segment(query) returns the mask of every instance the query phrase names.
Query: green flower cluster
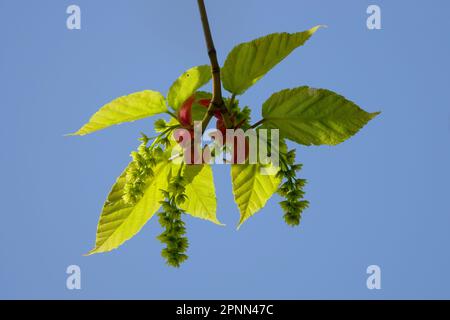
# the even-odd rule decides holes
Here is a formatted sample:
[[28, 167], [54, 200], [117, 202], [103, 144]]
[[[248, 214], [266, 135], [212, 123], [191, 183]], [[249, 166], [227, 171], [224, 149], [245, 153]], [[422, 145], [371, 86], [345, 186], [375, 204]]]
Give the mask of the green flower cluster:
[[231, 118], [233, 121], [236, 127], [241, 128], [245, 130], [249, 128], [250, 127], [251, 113], [251, 109], [247, 106], [246, 106], [242, 108], [239, 106], [239, 101], [234, 99], [225, 99], [225, 101], [229, 107]]
[[166, 248], [163, 249], [161, 255], [166, 261], [168, 265], [178, 268], [189, 257], [185, 254], [189, 245], [188, 240], [185, 236], [186, 232], [185, 224], [181, 218], [185, 212], [178, 207], [187, 200], [187, 196], [185, 194], [185, 187], [187, 183], [186, 179], [181, 176], [182, 166], [177, 176], [171, 178], [167, 190], [162, 190], [166, 200], [161, 202], [162, 208], [162, 212], [159, 213], [159, 223], [165, 230], [158, 238], [162, 243], [166, 244]]
[[137, 151], [133, 151], [131, 154], [132, 160], [126, 172], [126, 182], [124, 188], [123, 200], [128, 204], [135, 204], [143, 195], [147, 181], [154, 175], [152, 167], [156, 166], [158, 154], [160, 150], [155, 149], [151, 147], [147, 147], [149, 140], [148, 136], [142, 135], [144, 136], [140, 139], [142, 142]]
[[307, 181], [304, 179], [297, 179], [297, 172], [302, 169], [302, 164], [295, 164], [296, 152], [294, 149], [284, 154], [280, 152], [280, 169], [278, 176], [286, 181], [279, 187], [278, 193], [286, 199], [279, 203], [284, 212], [284, 218], [286, 223], [291, 226], [298, 226], [300, 223], [302, 212], [309, 206], [309, 202], [303, 199], [305, 193], [303, 189]]

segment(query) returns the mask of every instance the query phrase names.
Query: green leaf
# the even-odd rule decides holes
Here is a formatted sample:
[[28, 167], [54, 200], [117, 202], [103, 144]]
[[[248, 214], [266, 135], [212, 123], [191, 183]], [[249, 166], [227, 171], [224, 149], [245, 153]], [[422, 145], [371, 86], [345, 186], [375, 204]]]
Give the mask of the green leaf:
[[87, 254], [90, 255], [110, 251], [115, 249], [138, 233], [146, 223], [156, 212], [161, 206], [160, 201], [165, 199], [160, 189], [167, 189], [167, 177], [170, 172], [170, 163], [166, 161], [157, 165], [154, 169], [154, 175], [147, 183], [145, 192], [143, 196], [135, 205], [127, 204], [122, 199], [124, 186], [126, 181], [126, 170], [121, 175], [113, 187], [105, 203], [98, 226], [95, 248]]
[[276, 170], [272, 167], [266, 168], [259, 164], [243, 164], [241, 165], [232, 165], [231, 172], [234, 199], [238, 206], [240, 211], [240, 219], [238, 228], [249, 218], [262, 208], [264, 207], [266, 203], [276, 191], [282, 180], [274, 174], [270, 175], [263, 175], [260, 169]]
[[167, 111], [167, 106], [164, 97], [158, 92], [146, 90], [121, 97], [107, 104], [92, 116], [88, 123], [76, 132], [70, 135], [77, 135], [82, 136], [108, 127], [126, 122], [134, 121], [158, 114], [163, 113]]
[[369, 113], [361, 109], [357, 105], [341, 96], [331, 91], [322, 89], [315, 89], [307, 87], [301, 87], [293, 89], [289, 89], [273, 94], [263, 105], [264, 128], [280, 130], [280, 135], [303, 145], [336, 145], [346, 140], [355, 134], [372, 119], [376, 117], [379, 113]]
[[200, 88], [206, 84], [211, 80], [212, 76], [211, 70], [210, 66], [206, 65], [202, 65], [190, 69], [180, 76], [173, 84], [169, 90], [168, 96], [167, 96], [169, 105], [175, 110], [178, 110], [185, 101], [190, 97]]
[[213, 177], [213, 173], [210, 165], [185, 165], [183, 175], [187, 182], [185, 193], [187, 196], [187, 200], [179, 207], [192, 216], [202, 219], [208, 220], [216, 224], [222, 225], [217, 218], [216, 213], [217, 206], [214, 182]]
[[275, 66], [290, 54], [294, 50], [305, 43], [321, 26], [317, 26], [309, 30], [292, 34], [286, 33], [274, 33], [237, 46], [231, 51], [226, 60], [222, 69], [222, 80], [224, 88], [230, 92], [237, 95], [243, 94], [247, 89], [253, 85]]

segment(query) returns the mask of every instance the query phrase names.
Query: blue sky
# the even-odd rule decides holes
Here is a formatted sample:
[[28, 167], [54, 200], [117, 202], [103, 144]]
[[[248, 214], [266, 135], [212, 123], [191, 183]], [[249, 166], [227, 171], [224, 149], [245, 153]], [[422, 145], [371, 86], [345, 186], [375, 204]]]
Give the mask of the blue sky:
[[[293, 229], [285, 226], [276, 196], [237, 232], [238, 212], [232, 198], [228, 166], [216, 166], [214, 170], [219, 206], [218, 214], [225, 227], [187, 217], [190, 259], [180, 270], [168, 268], [160, 257], [161, 245], [155, 238], [161, 231], [156, 219], [149, 222], [139, 235], [111, 254], [83, 257], [93, 246], [99, 213], [109, 189], [129, 160], [129, 152], [136, 147], [139, 131], [152, 132], [153, 119], [115, 127], [83, 138], [70, 138], [62, 136], [80, 127], [102, 104], [118, 96], [145, 89], [157, 90], [166, 93], [173, 80], [190, 67], [208, 62], [195, 0], [113, 1], [99, 0], [49, 1], [0, 0], [0, 82], [2, 123], [0, 127], [2, 182], [0, 186], [1, 213], [0, 234], [0, 298], [37, 298], [84, 299], [99, 298], [175, 299], [253, 299], [352, 298], [366, 299], [419, 298], [450, 298], [450, 255], [448, 249], [450, 238], [449, 170], [450, 156], [450, 81], [449, 2], [442, 0], [425, 1], [303, 0], [260, 1], [250, 0], [206, 1], [220, 61], [238, 43], [277, 31], [302, 31], [318, 24], [328, 25], [250, 90], [239, 101], [252, 107], [255, 121], [259, 117], [262, 103], [275, 91], [305, 85], [334, 90], [354, 101], [367, 110], [384, 112], [356, 136], [338, 147], [298, 147], [298, 160], [305, 165], [301, 175], [310, 181], [306, 189], [311, 206], [304, 216], [301, 227]], [[66, 28], [66, 8], [72, 4], [80, 5], [82, 12], [82, 30], [70, 31]], [[66, 267], [75, 264], [82, 269], [82, 290], [66, 290]], [[366, 286], [366, 268], [374, 263], [382, 269], [382, 290], [368, 290]], [[382, 30], [368, 30], [366, 8], [371, 4], [380, 5], [382, 12]]]

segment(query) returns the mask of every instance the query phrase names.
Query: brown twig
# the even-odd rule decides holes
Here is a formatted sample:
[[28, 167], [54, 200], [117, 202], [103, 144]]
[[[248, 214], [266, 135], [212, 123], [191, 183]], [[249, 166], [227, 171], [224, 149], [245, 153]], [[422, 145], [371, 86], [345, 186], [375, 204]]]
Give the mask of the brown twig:
[[218, 62], [217, 55], [212, 36], [208, 19], [207, 12], [205, 7], [204, 0], [198, 0], [198, 5], [205, 38], [209, 58], [211, 63], [211, 67], [213, 83], [213, 94], [212, 99], [207, 112], [202, 122], [202, 131], [206, 130], [207, 127], [216, 110], [220, 110], [224, 119], [224, 123], [227, 128], [231, 128], [232, 124], [229, 117], [228, 110], [225, 105], [222, 95], [222, 91], [220, 71], [220, 66]]

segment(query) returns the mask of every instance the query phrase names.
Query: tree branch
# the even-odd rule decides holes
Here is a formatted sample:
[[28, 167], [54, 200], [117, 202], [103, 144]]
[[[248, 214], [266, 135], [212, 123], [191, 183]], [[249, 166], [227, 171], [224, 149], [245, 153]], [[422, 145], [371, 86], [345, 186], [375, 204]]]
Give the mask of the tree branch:
[[225, 105], [222, 95], [222, 91], [220, 71], [220, 66], [218, 62], [216, 49], [215, 48], [211, 32], [207, 14], [204, 2], [204, 0], [198, 0], [198, 5], [202, 24], [208, 53], [211, 64], [212, 77], [213, 81], [213, 96], [207, 112], [202, 122], [202, 130], [205, 131], [208, 125], [216, 110], [220, 110], [224, 119], [224, 123], [227, 128], [231, 128], [232, 124], [229, 117], [228, 110]]

